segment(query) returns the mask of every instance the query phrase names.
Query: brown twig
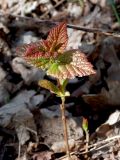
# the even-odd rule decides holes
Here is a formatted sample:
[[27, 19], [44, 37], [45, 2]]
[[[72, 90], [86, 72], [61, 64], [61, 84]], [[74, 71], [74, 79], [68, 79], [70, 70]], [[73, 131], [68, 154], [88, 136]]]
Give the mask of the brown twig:
[[[88, 147], [89, 151], [87, 152], [86, 153], [85, 148], [82, 148], [79, 152], [79, 154], [77, 151], [69, 153], [71, 154], [69, 155], [80, 155], [88, 153], [93, 151], [96, 150], [100, 149], [100, 145], [102, 145], [102, 148], [107, 147], [105, 146], [113, 142], [114, 142], [118, 139], [120, 139], [120, 135], [115, 135], [115, 136], [107, 138], [108, 139], [102, 140], [100, 141], [91, 145], [88, 145]], [[67, 157], [65, 156], [62, 157], [57, 160], [61, 160]], [[106, 143], [108, 144], [105, 144]]]
[[[18, 20], [22, 22], [25, 21], [25, 25], [28, 26], [29, 24], [29, 23], [33, 25], [34, 27], [34, 24], [36, 28], [40, 28], [41, 26], [41, 24], [45, 26], [43, 27], [48, 26], [53, 27], [55, 25], [59, 23], [60, 22], [55, 22], [48, 20], [41, 20], [37, 18], [25, 17], [17, 15], [9, 14], [10, 13], [5, 13], [1, 11], [0, 12], [0, 17], [10, 16], [14, 18], [18, 18], [19, 19], [15, 21], [19, 21]], [[79, 26], [75, 25], [67, 24], [67, 27], [70, 28], [83, 31], [85, 32], [96, 33], [102, 34], [108, 36], [112, 36], [118, 38], [120, 38], [120, 33], [114, 32], [110, 30], [106, 30], [97, 28], [88, 28], [83, 26]]]

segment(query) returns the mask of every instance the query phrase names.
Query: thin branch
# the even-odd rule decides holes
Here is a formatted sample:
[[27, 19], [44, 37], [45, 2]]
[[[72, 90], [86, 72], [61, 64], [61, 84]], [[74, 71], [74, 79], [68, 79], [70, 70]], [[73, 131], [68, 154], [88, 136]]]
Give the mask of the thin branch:
[[[103, 147], [107, 147], [105, 146], [117, 140], [118, 139], [120, 139], [120, 135], [115, 135], [117, 136], [109, 137], [107, 139], [99, 141], [99, 142], [93, 144], [88, 146], [88, 148], [92, 148], [87, 152], [86, 153], [85, 148], [82, 148], [79, 152], [79, 154], [77, 151], [69, 153], [71, 154], [69, 155], [80, 155], [85, 154], [89, 152], [93, 152], [91, 151], [100, 149], [100, 146], [98, 145], [102, 145], [102, 149]], [[67, 157], [65, 156], [62, 157], [57, 160], [61, 160]], [[105, 144], [106, 143], [108, 144]]]
[[120, 38], [120, 33], [115, 32], [102, 29], [96, 28], [89, 28], [81, 26], [79, 26], [68, 24], [67, 27], [70, 28], [83, 31], [93, 33], [97, 33], [102, 34], [107, 36], [111, 36], [115, 37]]
[[98, 142], [92, 145], [89, 145], [89, 148], [95, 146], [108, 142], [112, 140], [115, 140], [120, 138], [120, 135], [115, 135], [117, 136], [109, 137], [106, 139]]
[[[90, 152], [96, 149], [96, 151], [100, 146], [99, 145], [105, 145], [105, 143], [110, 143], [111, 140], [113, 142], [120, 138], [120, 135], [115, 135], [117, 136], [110, 137], [104, 140], [100, 141], [98, 141], [98, 142], [88, 146], [88, 148], [90, 148], [89, 152]], [[79, 155], [81, 154], [85, 154], [87, 152], [83, 151], [86, 149], [81, 149]], [[98, 145], [98, 148], [97, 147]]]
[[109, 142], [108, 143], [101, 146], [97, 148], [95, 148], [95, 150], [99, 150], [108, 146], [112, 146], [110, 145], [115, 141], [113, 140]]
[[[14, 18], [18, 18], [19, 19], [15, 21], [19, 21], [18, 20], [22, 22], [25, 21], [26, 23], [24, 24], [28, 25], [30, 23], [34, 25], [35, 23], [36, 28], [40, 28], [42, 26], [40, 26], [41, 24], [45, 26], [49, 26], [52, 27], [60, 22], [55, 22], [48, 20], [41, 20], [37, 18], [28, 17], [16, 15], [5, 13], [1, 11], [0, 12], [0, 17], [1, 17], [5, 16], [3, 17], [9, 16]], [[83, 31], [85, 32], [96, 33], [102, 34], [108, 36], [112, 36], [118, 38], [120, 38], [120, 33], [111, 31], [112, 30], [107, 30], [96, 28], [88, 28], [83, 26], [79, 26], [75, 25], [67, 24], [67, 27], [70, 28]]]

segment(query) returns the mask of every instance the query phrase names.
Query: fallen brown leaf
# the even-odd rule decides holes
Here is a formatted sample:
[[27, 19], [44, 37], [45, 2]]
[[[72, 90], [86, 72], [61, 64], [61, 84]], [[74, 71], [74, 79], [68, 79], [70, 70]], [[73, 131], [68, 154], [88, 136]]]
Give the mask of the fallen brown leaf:
[[82, 97], [86, 103], [87, 103], [94, 109], [92, 110], [97, 110], [101, 108], [112, 106], [120, 106], [120, 81], [116, 81], [108, 80], [107, 82], [109, 90], [108, 92], [106, 89], [102, 88], [104, 89], [102, 89], [100, 94], [91, 94], [83, 95]]

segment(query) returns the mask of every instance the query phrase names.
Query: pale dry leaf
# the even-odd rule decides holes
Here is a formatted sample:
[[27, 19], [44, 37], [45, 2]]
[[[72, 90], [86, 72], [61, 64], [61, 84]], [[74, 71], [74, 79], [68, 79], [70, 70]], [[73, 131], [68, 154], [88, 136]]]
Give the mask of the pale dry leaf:
[[34, 159], [32, 160], [51, 160], [52, 158], [53, 152], [51, 151], [42, 151], [44, 152], [39, 152], [34, 154], [32, 158]]

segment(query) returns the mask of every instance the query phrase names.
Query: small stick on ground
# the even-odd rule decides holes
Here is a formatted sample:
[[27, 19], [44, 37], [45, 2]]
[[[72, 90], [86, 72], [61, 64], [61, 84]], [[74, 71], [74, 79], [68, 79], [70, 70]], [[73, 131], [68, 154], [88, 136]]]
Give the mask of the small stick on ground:
[[[85, 148], [80, 149], [79, 154], [77, 151], [73, 152], [70, 153], [71, 157], [73, 155], [81, 155], [92, 152], [93, 151], [98, 150], [101, 148], [98, 146], [102, 145], [102, 148], [106, 147], [106, 145], [110, 144], [118, 140], [119, 138], [120, 140], [120, 135], [116, 135], [112, 137], [109, 137], [106, 139], [100, 141], [91, 145], [88, 145], [88, 147], [89, 151], [87, 152], [86, 153]], [[68, 156], [63, 156], [59, 158], [57, 159], [60, 160], [67, 158], [66, 157]], [[103, 144], [106, 143], [108, 144]]]
[[[19, 20], [19, 21], [24, 22], [25, 20], [25, 24], [23, 25], [28, 26], [29, 24], [31, 25], [35, 25], [37, 29], [38, 28], [39, 28], [43, 25], [45, 26], [43, 27], [48, 26], [53, 27], [55, 25], [59, 23], [60, 22], [56, 22], [48, 20], [40, 20], [42, 19], [28, 17], [17, 15], [6, 13], [2, 11], [0, 11], [0, 18], [2, 17], [3, 19], [3, 17], [7, 18], [5, 17], [10, 16], [14, 18], [16, 18], [16, 16]], [[82, 26], [78, 25], [80, 26], [69, 24], [67, 24], [67, 27], [70, 28], [77, 30], [80, 30], [86, 32], [93, 33], [97, 33], [102, 34], [108, 36], [112, 36], [118, 38], [120, 38], [120, 32], [115, 32], [110, 30], [106, 30], [101, 28], [89, 28]], [[16, 24], [14, 24], [14, 28], [16, 25], [17, 27], [20, 26], [20, 24], [18, 23]], [[16, 21], [17, 23], [18, 19], [17, 21], [15, 20], [13, 20]], [[12, 26], [12, 25], [8, 25], [11, 26]], [[22, 23], [21, 25], [22, 26]]]

